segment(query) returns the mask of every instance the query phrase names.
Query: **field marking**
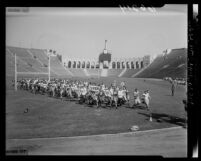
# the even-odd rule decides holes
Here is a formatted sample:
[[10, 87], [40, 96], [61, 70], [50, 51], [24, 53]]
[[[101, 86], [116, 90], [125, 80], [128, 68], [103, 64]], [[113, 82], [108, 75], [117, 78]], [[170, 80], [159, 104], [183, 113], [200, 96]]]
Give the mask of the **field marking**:
[[21, 139], [5, 139], [8, 140], [14, 140], [12, 141], [21, 140], [31, 140], [29, 141], [34, 140], [32, 141], [37, 140], [50, 140], [65, 139], [70, 139], [83, 138], [98, 137], [116, 136], [120, 136], [128, 134], [135, 134], [133, 135], [141, 133], [154, 132], [158, 132], [168, 130], [179, 129], [184, 128], [180, 126], [176, 126], [174, 127], [165, 128], [155, 129], [141, 131], [129, 132], [118, 133], [114, 134], [104, 134], [90, 135], [80, 136], [64, 137], [60, 137], [44, 138], [37, 138]]

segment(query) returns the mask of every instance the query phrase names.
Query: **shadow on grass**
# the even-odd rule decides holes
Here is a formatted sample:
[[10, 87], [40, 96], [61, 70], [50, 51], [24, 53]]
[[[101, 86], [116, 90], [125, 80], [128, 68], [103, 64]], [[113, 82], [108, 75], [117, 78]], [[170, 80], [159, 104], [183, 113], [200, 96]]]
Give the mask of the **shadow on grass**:
[[[162, 114], [158, 113], [152, 113], [152, 118], [156, 120], [158, 122], [165, 122], [173, 124], [180, 126], [183, 126], [183, 128], [186, 124], [186, 119], [177, 117], [175, 116], [170, 115], [161, 113]], [[139, 112], [137, 113], [143, 115], [147, 117], [147, 120], [150, 116], [149, 113], [145, 113]]]
[[134, 110], [138, 109], [142, 110], [146, 110], [146, 107], [141, 105], [129, 105], [125, 107], [127, 108], [134, 109]]

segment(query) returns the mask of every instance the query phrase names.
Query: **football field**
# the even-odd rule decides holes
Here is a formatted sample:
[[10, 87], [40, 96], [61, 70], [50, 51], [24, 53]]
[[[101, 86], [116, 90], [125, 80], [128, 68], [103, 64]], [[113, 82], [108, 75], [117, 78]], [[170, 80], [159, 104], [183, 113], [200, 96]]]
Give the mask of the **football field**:
[[[129, 132], [131, 126], [135, 125], [139, 126], [139, 131], [164, 128], [178, 126], [183, 126], [185, 122], [185, 113], [182, 101], [186, 96], [184, 86], [178, 85], [176, 89], [175, 96], [171, 96], [170, 83], [160, 80], [126, 78], [93, 78], [85, 79], [89, 81], [94, 82], [104, 83], [108, 85], [112, 83], [116, 79], [118, 84], [122, 81], [125, 81], [131, 97], [130, 106], [126, 105], [121, 106], [117, 109], [113, 108], [105, 107], [96, 108], [95, 106], [88, 106], [84, 104], [79, 104], [74, 101], [61, 101], [60, 99], [54, 98], [39, 94], [34, 95], [28, 91], [20, 90], [16, 92], [11, 88], [7, 86], [6, 95], [6, 138], [9, 139], [51, 138], [56, 137], [66, 137], [91, 135], [106, 134], [112, 134], [125, 132]], [[151, 101], [150, 102], [150, 106], [152, 110], [153, 122], [149, 122], [149, 113], [145, 109], [143, 105], [137, 108], [132, 108], [133, 100], [132, 93], [137, 87], [141, 94], [146, 89], [150, 90]], [[26, 113], [23, 113], [27, 107], [30, 110]], [[83, 80], [85, 78], [78, 78]]]

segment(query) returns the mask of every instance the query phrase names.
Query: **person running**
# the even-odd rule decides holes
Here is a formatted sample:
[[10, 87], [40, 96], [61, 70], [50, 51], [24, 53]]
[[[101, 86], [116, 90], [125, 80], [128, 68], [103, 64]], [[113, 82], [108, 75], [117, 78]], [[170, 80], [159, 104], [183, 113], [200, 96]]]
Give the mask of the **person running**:
[[126, 87], [125, 86], [125, 81], [122, 81], [120, 85], [121, 85], [122, 88]]
[[149, 120], [150, 121], [152, 122], [152, 115], [151, 110], [149, 105], [151, 97], [150, 98], [149, 90], [148, 90], [144, 91], [144, 92], [142, 96], [142, 103], [144, 103], [145, 104], [147, 109], [149, 112], [150, 117]]
[[133, 94], [134, 98], [134, 106], [137, 105], [139, 105], [141, 103], [139, 95], [139, 92], [137, 88], [136, 87]]
[[115, 89], [117, 87], [117, 83], [115, 79], [114, 82], [113, 81], [112, 85]]

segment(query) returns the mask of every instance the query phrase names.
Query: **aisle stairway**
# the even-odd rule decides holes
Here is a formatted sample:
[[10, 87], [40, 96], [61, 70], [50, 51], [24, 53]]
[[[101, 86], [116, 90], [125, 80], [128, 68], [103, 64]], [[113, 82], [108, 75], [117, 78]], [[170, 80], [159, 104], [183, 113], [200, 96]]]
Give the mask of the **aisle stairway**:
[[108, 69], [102, 69], [101, 72], [101, 77], [107, 77], [108, 75]]

